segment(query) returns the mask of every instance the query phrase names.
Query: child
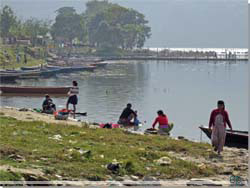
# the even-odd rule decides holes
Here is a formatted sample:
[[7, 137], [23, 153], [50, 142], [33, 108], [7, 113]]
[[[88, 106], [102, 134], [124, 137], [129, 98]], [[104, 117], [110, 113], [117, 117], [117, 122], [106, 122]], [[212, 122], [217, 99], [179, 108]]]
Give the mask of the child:
[[78, 83], [75, 81], [72, 82], [73, 86], [70, 90], [68, 94], [69, 96], [66, 106], [67, 111], [68, 109], [69, 104], [72, 104], [73, 106], [73, 116], [75, 119], [76, 106], [78, 102], [78, 98], [77, 96], [79, 93]]
[[137, 116], [138, 118], [137, 111], [135, 111], [136, 117], [135, 115], [133, 123], [134, 125], [134, 129], [135, 131], [139, 129], [139, 124], [142, 123], [138, 120]]

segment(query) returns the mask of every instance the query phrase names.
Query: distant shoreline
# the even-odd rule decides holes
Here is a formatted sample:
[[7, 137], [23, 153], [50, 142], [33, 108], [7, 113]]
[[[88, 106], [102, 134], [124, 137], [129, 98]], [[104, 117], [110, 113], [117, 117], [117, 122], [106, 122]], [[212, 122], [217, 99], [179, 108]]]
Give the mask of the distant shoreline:
[[247, 63], [248, 59], [246, 58], [239, 58], [235, 59], [227, 58], [208, 58], [190, 57], [165, 57], [149, 56], [151, 57], [145, 56], [138, 56], [136, 57], [101, 57], [102, 59], [106, 61], [109, 60], [163, 60], [180, 61], [231, 61], [229, 62], [236, 61], [246, 61]]

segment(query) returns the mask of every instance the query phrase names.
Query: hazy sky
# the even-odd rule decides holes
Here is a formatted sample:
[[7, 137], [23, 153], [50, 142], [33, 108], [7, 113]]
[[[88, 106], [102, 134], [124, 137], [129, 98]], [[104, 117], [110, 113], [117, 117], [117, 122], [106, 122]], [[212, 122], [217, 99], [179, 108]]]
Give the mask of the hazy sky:
[[[152, 29], [152, 35], [145, 45], [147, 47], [191, 47], [196, 48], [200, 47], [241, 48], [247, 48], [247, 14], [247, 0], [112, 0], [112, 2], [116, 2], [120, 5], [135, 9], [145, 14]], [[64, 6], [72, 6], [79, 12], [83, 12], [85, 9], [85, 3], [89, 0], [0, 0], [1, 6], [6, 5], [10, 5], [16, 12], [16, 14], [24, 19], [31, 17], [44, 18], [53, 20], [55, 17], [55, 10]]]

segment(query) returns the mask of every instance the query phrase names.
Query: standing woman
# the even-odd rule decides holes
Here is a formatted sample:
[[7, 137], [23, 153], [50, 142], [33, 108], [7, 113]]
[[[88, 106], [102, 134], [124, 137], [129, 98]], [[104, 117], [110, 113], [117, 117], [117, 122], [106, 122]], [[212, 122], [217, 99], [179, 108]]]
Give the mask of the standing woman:
[[158, 123], [159, 123], [159, 127], [158, 134], [165, 135], [163, 134], [168, 134], [169, 130], [168, 119], [167, 117], [162, 110], [160, 110], [157, 112], [158, 116], [155, 120], [152, 126], [154, 128], [156, 127], [154, 126]]
[[212, 137], [211, 135], [212, 146], [214, 147], [214, 151], [217, 151], [219, 155], [223, 151], [223, 147], [225, 143], [226, 135], [226, 126], [227, 124], [232, 131], [232, 126], [230, 121], [229, 118], [228, 112], [225, 110], [225, 106], [224, 101], [220, 100], [217, 104], [217, 109], [216, 109], [211, 112], [209, 124], [209, 129], [211, 130], [212, 128]]
[[70, 90], [68, 94], [69, 96], [66, 106], [67, 111], [68, 109], [69, 104], [72, 104], [73, 106], [73, 114], [74, 112], [73, 116], [75, 119], [76, 106], [78, 102], [78, 98], [77, 96], [79, 93], [78, 83], [75, 81], [72, 82], [73, 86]]

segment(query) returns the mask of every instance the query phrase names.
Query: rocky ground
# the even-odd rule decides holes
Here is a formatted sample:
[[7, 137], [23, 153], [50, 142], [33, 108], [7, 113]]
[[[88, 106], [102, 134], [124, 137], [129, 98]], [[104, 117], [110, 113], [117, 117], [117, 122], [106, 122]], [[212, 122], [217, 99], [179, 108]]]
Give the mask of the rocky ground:
[[[230, 148], [225, 147], [223, 154], [220, 156], [213, 152], [211, 147], [204, 146], [206, 155], [192, 155], [193, 150], [189, 150], [190, 148], [181, 147], [180, 145], [176, 145], [179, 149], [164, 149], [163, 145], [158, 147], [157, 143], [151, 147], [146, 145], [139, 145], [136, 150], [136, 146], [130, 145], [131, 151], [135, 149], [135, 154], [142, 152], [145, 157], [141, 157], [139, 162], [145, 160], [145, 164], [149, 162], [159, 166], [159, 172], [155, 171], [144, 175], [133, 173], [129, 173], [117, 176], [109, 175], [104, 176], [105, 181], [94, 182], [84, 181], [79, 181], [79, 178], [64, 178], [62, 174], [54, 174], [52, 177], [61, 182], [50, 181], [46, 183], [65, 185], [67, 184], [76, 185], [96, 185], [97, 183], [101, 185], [135, 185], [139, 184], [152, 185], [163, 185], [167, 186], [174, 185], [222, 185], [227, 186], [243, 184], [247, 186], [248, 168], [248, 150], [244, 149]], [[0, 163], [0, 171], [7, 174], [17, 174], [22, 176], [23, 181], [41, 181], [44, 183], [52, 179], [47, 176], [48, 171], [44, 170], [44, 168], [40, 166], [44, 161], [48, 160], [48, 156], [39, 157], [39, 164], [37, 164], [33, 161], [31, 165], [25, 166], [12, 165], [13, 160], [19, 164], [27, 162], [29, 157], [17, 152], [20, 149], [6, 148], [0, 148], [0, 156], [9, 159]], [[13, 117], [18, 120], [34, 122], [35, 121], [41, 121], [54, 124], [58, 124], [73, 125], [79, 127], [86, 126], [86, 123], [80, 122], [55, 120], [53, 116], [43, 114], [29, 111], [20, 111], [15, 108], [1, 108], [0, 111], [1, 116], [8, 117]], [[201, 172], [205, 172], [201, 177], [195, 178], [185, 175], [181, 179], [180, 177], [167, 179], [162, 179], [162, 173], [165, 173], [163, 166], [167, 168], [175, 163], [172, 161], [185, 161], [191, 164]], [[60, 134], [48, 137], [63, 145], [65, 143], [60, 141], [66, 136], [62, 134]], [[118, 162], [113, 160], [107, 168], [107, 170], [115, 172]], [[134, 142], [148, 141], [145, 137], [151, 138], [156, 136], [146, 136], [139, 135]], [[147, 156], [149, 154], [146, 148], [155, 149], [156, 157], [154, 158]], [[88, 151], [84, 151], [76, 147], [73, 147], [82, 155], [86, 157]], [[77, 144], [77, 138], [75, 141], [72, 136], [71, 139], [66, 141], [72, 145]], [[214, 169], [212, 173], [206, 177], [204, 174], [208, 173], [207, 169]], [[149, 165], [145, 169], [150, 172], [154, 167]], [[97, 133], [99, 139], [105, 139], [105, 135], [101, 136]], [[201, 146], [194, 144], [197, 149], [197, 153], [199, 147], [203, 148], [202, 144]], [[80, 132], [80, 136], [85, 135], [87, 132]], [[103, 155], [97, 154], [102, 158], [106, 157], [106, 154]], [[182, 141], [189, 146], [191, 142]], [[21, 133], [29, 135], [28, 131]], [[5, 162], [11, 160], [11, 163]], [[92, 135], [91, 139], [95, 139]], [[99, 181], [103, 179], [95, 179]]]

